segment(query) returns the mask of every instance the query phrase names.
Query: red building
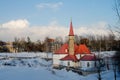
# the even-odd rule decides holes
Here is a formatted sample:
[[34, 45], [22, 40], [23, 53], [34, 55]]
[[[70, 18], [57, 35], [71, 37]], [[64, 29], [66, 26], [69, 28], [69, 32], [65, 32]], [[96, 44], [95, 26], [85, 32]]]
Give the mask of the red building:
[[69, 43], [66, 43], [61, 46], [62, 47], [55, 51], [55, 53], [53, 55], [53, 66], [56, 67], [61, 66], [59, 65], [65, 66], [76, 67], [80, 67], [81, 66], [80, 61], [81, 58], [86, 55], [92, 55], [90, 50], [89, 50], [85, 44], [81, 44], [79, 45], [75, 44], [74, 39], [74, 33], [73, 29], [72, 20], [70, 23], [69, 38]]

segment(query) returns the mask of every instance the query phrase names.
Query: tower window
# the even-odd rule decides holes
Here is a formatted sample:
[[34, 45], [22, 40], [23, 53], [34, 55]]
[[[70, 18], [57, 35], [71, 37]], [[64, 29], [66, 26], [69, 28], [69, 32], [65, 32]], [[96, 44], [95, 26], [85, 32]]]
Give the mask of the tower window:
[[66, 50], [65, 48], [65, 52], [68, 52], [67, 48]]

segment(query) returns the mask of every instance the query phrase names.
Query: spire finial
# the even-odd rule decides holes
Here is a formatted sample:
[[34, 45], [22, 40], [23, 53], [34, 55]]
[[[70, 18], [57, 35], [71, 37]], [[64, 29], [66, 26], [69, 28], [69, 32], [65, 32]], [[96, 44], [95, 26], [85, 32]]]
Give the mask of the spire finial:
[[71, 23], [72, 21], [72, 16], [71, 18]]

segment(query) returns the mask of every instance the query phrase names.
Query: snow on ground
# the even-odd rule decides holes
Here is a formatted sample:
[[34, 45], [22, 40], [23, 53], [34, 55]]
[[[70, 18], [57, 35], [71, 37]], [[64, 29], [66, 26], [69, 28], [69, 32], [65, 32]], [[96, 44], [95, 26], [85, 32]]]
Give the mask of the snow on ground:
[[[59, 70], [53, 69], [52, 68], [52, 60], [48, 61], [42, 58], [46, 58], [46, 54], [44, 53], [28, 53], [24, 52], [24, 53], [13, 54], [7, 53], [0, 53], [0, 57], [6, 57], [4, 56], [11, 57], [21, 57], [21, 58], [11, 58], [0, 60], [0, 80], [97, 80], [97, 74], [92, 74], [85, 76], [80, 75], [71, 71], [66, 71], [66, 69]], [[102, 75], [102, 80], [114, 80], [114, 77], [113, 72], [111, 69], [110, 71], [106, 71], [101, 73]], [[27, 59], [23, 58], [23, 60], [22, 57], [30, 57], [32, 57]], [[50, 53], [48, 57], [51, 58], [52, 53], [51, 55]], [[120, 80], [120, 77], [117, 77], [117, 80]], [[36, 58], [33, 58], [34, 57]]]
[[105, 51], [101, 52], [92, 52], [96, 55], [98, 55], [102, 58], [107, 57], [113, 57], [111, 56], [115, 55], [116, 51]]
[[0, 72], [0, 77], [1, 75], [0, 80], [79, 80], [80, 78], [80, 76], [72, 72], [67, 72], [64, 70], [62, 70], [57, 73], [56, 72], [54, 73], [50, 70], [46, 68], [30, 68], [16, 67], [7, 67], [0, 69], [1, 74]]
[[35, 52], [37, 53], [32, 52], [28, 53], [29, 52], [22, 52], [20, 53], [0, 53], [0, 57], [39, 57], [37, 56], [44, 58], [48, 57], [51, 58], [52, 58], [52, 53], [43, 53], [45, 52], [41, 53]]

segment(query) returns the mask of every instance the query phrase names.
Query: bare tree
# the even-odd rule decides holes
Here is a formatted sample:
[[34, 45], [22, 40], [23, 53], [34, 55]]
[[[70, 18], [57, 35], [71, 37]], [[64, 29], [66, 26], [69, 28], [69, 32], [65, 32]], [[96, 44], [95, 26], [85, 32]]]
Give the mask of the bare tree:
[[16, 51], [20, 52], [20, 42], [19, 44], [20, 39], [15, 37], [14, 41], [15, 40], [13, 43], [13, 47], [15, 48], [15, 52], [18, 52]]
[[115, 0], [114, 9], [115, 12], [118, 19], [118, 23], [115, 27], [114, 25], [115, 29], [115, 32], [119, 33], [118, 34], [119, 39], [120, 37], [120, 0]]
[[63, 44], [63, 40], [62, 37], [57, 37], [55, 38], [54, 47], [54, 51], [58, 50], [62, 45]]
[[113, 66], [114, 76], [114, 80], [116, 80], [116, 76], [117, 78], [116, 74], [117, 72], [120, 73], [120, 51], [117, 51], [113, 57]]
[[[115, 27], [116, 28], [116, 31], [118, 33], [118, 36], [119, 38], [118, 38], [118, 46], [120, 42], [120, 0], [115, 0], [114, 8], [116, 15], [118, 19], [118, 24]], [[118, 47], [118, 49], [115, 55], [114, 56], [115, 59], [114, 59], [114, 63], [115, 63], [115, 69], [114, 70], [115, 75], [116, 75], [116, 67], [117, 67], [119, 73], [120, 72], [120, 46]], [[116, 77], [116, 76], [115, 76]], [[116, 78], [115, 79], [116, 79]]]

